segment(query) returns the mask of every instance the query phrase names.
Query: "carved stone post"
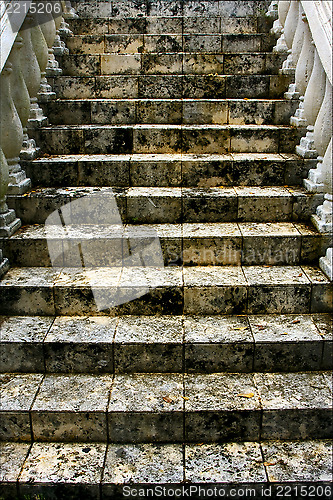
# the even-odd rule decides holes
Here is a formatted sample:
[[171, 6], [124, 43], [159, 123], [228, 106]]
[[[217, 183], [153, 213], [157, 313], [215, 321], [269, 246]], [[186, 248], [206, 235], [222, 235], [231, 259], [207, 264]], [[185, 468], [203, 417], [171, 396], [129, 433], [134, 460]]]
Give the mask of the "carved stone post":
[[333, 201], [332, 178], [332, 137], [329, 144], [321, 165], [321, 179], [324, 186], [324, 190], [325, 194], [324, 201], [323, 205], [319, 206], [316, 213], [312, 218], [314, 224], [320, 232], [325, 233], [332, 233], [333, 211]]
[[314, 145], [314, 126], [325, 95], [326, 81], [325, 72], [321, 63], [317, 50], [314, 50], [314, 62], [311, 76], [306, 89], [304, 97], [304, 112], [308, 124], [306, 137], [301, 138], [300, 145], [296, 146], [296, 152], [301, 156], [308, 159], [312, 159], [317, 158], [318, 154]]
[[41, 82], [38, 94], [38, 100], [42, 102], [47, 102], [55, 98], [56, 96], [51, 87], [48, 83], [46, 77], [46, 68], [48, 63], [49, 53], [47, 44], [42, 28], [37, 24], [31, 28], [31, 38], [34, 51], [36, 55], [40, 70], [41, 74]]
[[[291, 51], [287, 59], [283, 64], [282, 69], [282, 73], [284, 74], [295, 75], [296, 69], [300, 56], [303, 45], [305, 26], [304, 20], [305, 16], [301, 2], [298, 2], [299, 5], [298, 22], [294, 37]], [[300, 93], [296, 87], [296, 83], [294, 83], [289, 86], [288, 92], [285, 93], [285, 98], [290, 99], [297, 99], [300, 97]]]
[[288, 47], [286, 43], [284, 32], [284, 28], [286, 20], [287, 15], [290, 7], [291, 1], [284, 1], [280, 0], [278, 3], [278, 19], [274, 23], [271, 32], [277, 35], [280, 35], [280, 37], [277, 41], [273, 49], [273, 52], [280, 52], [284, 53], [288, 52]]
[[0, 107], [1, 111], [0, 120], [0, 236], [5, 237], [11, 236], [21, 225], [21, 221], [17, 219], [14, 210], [9, 210], [6, 203], [6, 196], [8, 187], [10, 168], [15, 168], [18, 162], [18, 155], [20, 151], [23, 137], [22, 126], [11, 96], [10, 85], [10, 77], [12, 70], [11, 63], [7, 62], [0, 76]]
[[[10, 76], [10, 89], [12, 99], [22, 125], [23, 135], [22, 143], [24, 141], [27, 130], [27, 124], [30, 112], [30, 100], [28, 91], [22, 74], [20, 52], [23, 46], [23, 42], [21, 37], [17, 36], [10, 55], [8, 59], [12, 66], [12, 72]], [[18, 162], [14, 171], [10, 172], [8, 191], [11, 194], [22, 194], [28, 191], [31, 186], [31, 181], [26, 176]]]
[[56, 27], [56, 36], [53, 45], [54, 54], [59, 56], [70, 53], [65, 44], [61, 39], [61, 37], [67, 37], [73, 34], [72, 33], [67, 22], [66, 24], [62, 15], [62, 8], [61, 1], [59, 0], [53, 3], [54, 7], [53, 11], [53, 15]]

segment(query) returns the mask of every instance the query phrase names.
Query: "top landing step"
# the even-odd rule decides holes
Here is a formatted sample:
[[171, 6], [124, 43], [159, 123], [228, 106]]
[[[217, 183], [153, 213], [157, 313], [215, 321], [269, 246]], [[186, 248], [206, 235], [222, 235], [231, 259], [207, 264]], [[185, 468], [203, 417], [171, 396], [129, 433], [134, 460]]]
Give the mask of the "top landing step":
[[116, 17], [120, 18], [131, 17], [164, 16], [171, 17], [196, 17], [200, 16], [211, 17], [241, 17], [262, 16], [267, 12], [270, 2], [269, 0], [253, 1], [247, 2], [240, 0], [233, 1], [213, 0], [203, 0], [199, 2], [192, 0], [175, 0], [171, 1], [165, 0], [114, 0], [102, 1], [81, 0], [72, 2], [73, 6], [80, 17], [91, 18], [100, 18]]

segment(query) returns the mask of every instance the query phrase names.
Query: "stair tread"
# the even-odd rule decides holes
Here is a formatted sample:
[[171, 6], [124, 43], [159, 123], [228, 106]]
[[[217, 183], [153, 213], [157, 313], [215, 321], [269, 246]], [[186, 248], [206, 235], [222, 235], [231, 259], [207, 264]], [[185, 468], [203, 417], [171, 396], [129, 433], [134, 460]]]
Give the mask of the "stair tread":
[[[183, 483], [184, 480], [204, 487], [205, 483], [214, 483], [225, 489], [229, 483], [243, 488], [245, 483], [260, 483], [265, 487], [274, 487], [274, 482], [282, 483], [311, 481], [319, 483], [332, 481], [332, 440], [306, 440], [304, 441], [234, 442], [225, 444], [191, 445], [170, 444], [158, 445], [149, 443], [138, 445], [113, 445], [85, 443], [34, 443], [30, 450], [30, 444], [14, 443], [0, 443], [4, 484], [16, 486], [16, 481], [20, 485], [37, 483], [46, 486], [51, 483], [87, 486], [89, 484], [96, 488], [96, 494], [102, 483], [102, 493], [106, 493], [106, 485], [141, 484], [146, 483], [150, 485]], [[66, 462], [66, 479], [62, 474], [59, 463]], [[43, 466], [46, 461], [48, 467]], [[45, 460], [40, 460], [41, 455]]]

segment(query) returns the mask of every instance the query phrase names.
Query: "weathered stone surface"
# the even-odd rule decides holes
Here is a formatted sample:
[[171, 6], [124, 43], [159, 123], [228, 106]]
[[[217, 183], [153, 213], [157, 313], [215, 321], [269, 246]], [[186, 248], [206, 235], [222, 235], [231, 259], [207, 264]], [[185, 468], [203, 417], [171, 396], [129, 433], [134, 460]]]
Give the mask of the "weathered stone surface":
[[42, 343], [50, 328], [53, 322], [53, 317], [47, 318], [33, 316], [35, 317], [0, 317], [0, 343], [1, 347], [0, 366], [0, 372], [44, 372], [44, 356]]
[[17, 491], [16, 483], [30, 448], [30, 444], [16, 443], [10, 443], [4, 442], [0, 444], [0, 495], [5, 499], [15, 498]]
[[266, 476], [265, 471], [262, 461], [260, 446], [256, 443], [227, 443], [225, 444], [208, 444], [200, 446], [191, 445], [185, 447], [185, 472], [187, 481], [195, 483], [221, 483], [266, 482]]
[[331, 395], [322, 375], [315, 372], [311, 373], [262, 374], [254, 373], [254, 380], [259, 392], [263, 413], [262, 429], [261, 433], [262, 439], [274, 439], [278, 435], [280, 439], [299, 439], [304, 440], [314, 438], [330, 438], [332, 431]]
[[109, 395], [112, 383], [112, 376], [102, 375], [98, 376], [84, 375], [48, 375], [44, 379], [33, 405], [31, 414], [33, 434], [37, 441], [77, 441], [96, 442], [105, 441], [107, 426], [105, 414], [107, 408]]
[[235, 439], [243, 439], [254, 440], [258, 439], [260, 426], [260, 406], [258, 394], [251, 375], [247, 374], [211, 374], [207, 375], [185, 375], [185, 440], [196, 443], [200, 441], [209, 442], [229, 441]]
[[52, 496], [56, 498], [62, 498], [74, 499], [76, 495], [81, 495], [90, 500], [94, 499], [98, 497], [106, 450], [106, 445], [92, 443], [94, 444], [38, 443], [34, 443], [19, 479], [19, 490], [22, 495], [45, 495]]
[[120, 318], [115, 337], [114, 343], [115, 371], [120, 373], [139, 372], [181, 372], [183, 368], [183, 334], [182, 321], [180, 317], [133, 317], [129, 316]]
[[183, 376], [175, 374], [162, 375], [158, 374], [143, 375], [139, 374], [131, 375], [116, 375], [112, 389], [108, 412], [109, 438], [111, 442], [126, 443], [135, 440], [135, 442], [183, 442], [183, 436]]
[[272, 482], [290, 482], [294, 481], [307, 482], [332, 482], [332, 441], [317, 441], [301, 442], [266, 442], [262, 443], [262, 447], [264, 459], [267, 464], [266, 469], [269, 481]]
[[217, 372], [250, 372], [252, 369], [254, 348], [253, 339], [247, 318], [241, 316], [237, 317], [184, 317], [185, 343], [185, 360], [187, 372], [202, 372], [206, 373]]

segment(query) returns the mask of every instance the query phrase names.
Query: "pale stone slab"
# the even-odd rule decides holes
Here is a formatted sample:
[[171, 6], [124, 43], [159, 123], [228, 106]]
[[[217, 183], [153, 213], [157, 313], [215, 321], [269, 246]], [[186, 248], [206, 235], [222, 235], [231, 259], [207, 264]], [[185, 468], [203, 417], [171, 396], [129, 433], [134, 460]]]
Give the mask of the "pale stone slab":
[[321, 369], [321, 361], [323, 346], [323, 342], [318, 334], [318, 331], [310, 315], [265, 315], [261, 316], [249, 316], [249, 320], [255, 341], [255, 348], [254, 371], [294, 371], [317, 370]]
[[262, 439], [296, 439], [327, 438], [331, 437], [332, 429], [331, 394], [321, 374], [316, 372], [309, 373], [292, 373], [278, 374], [258, 373], [254, 374], [254, 379], [260, 395], [263, 412]]
[[34, 443], [20, 476], [19, 485], [19, 490], [22, 495], [51, 495], [57, 498], [66, 498], [71, 499], [80, 496], [88, 500], [98, 498], [101, 479], [106, 451], [106, 445], [100, 444], [94, 444]]
[[181, 372], [183, 365], [183, 330], [181, 317], [171, 317], [167, 316], [161, 317], [145, 317], [125, 316], [120, 318], [115, 337], [114, 353], [115, 363], [115, 371], [120, 373], [137, 372]]
[[116, 375], [111, 395], [108, 411], [109, 439], [113, 442], [120, 442], [124, 443], [135, 440], [137, 442], [183, 442], [183, 376], [176, 374], [135, 374], [133, 375]]
[[32, 426], [35, 439], [42, 441], [77, 441], [96, 442], [105, 441], [106, 431], [106, 412], [110, 390], [112, 385], [112, 376], [102, 375], [97, 376], [87, 375], [46, 375], [32, 409]]
[[252, 375], [248, 374], [220, 374], [196, 375], [185, 375], [185, 440], [196, 443], [200, 441], [207, 442], [215, 441], [215, 442], [235, 439], [240, 440], [258, 440], [260, 425], [260, 411], [259, 394], [254, 384]]
[[[9, 484], [10, 483], [16, 483], [20, 473], [23, 465], [27, 457], [30, 448], [29, 444], [20, 443], [16, 443], [0, 442], [0, 479], [1, 483], [9, 483], [5, 487], [10, 487]], [[0, 487], [0, 491], [2, 494], [2, 488], [4, 488], [4, 484]]]
[[185, 341], [185, 359], [187, 372], [203, 372], [207, 373], [228, 371], [233, 372], [248, 372], [252, 370], [253, 360], [253, 339], [247, 318], [242, 316], [236, 317], [229, 316], [213, 317], [190, 317], [186, 316], [184, 319]]
[[259, 220], [263, 222], [282, 221], [290, 220], [292, 209], [292, 198], [287, 189], [280, 187], [247, 187], [235, 187], [235, 190], [238, 196], [238, 217], [240, 221], [252, 221], [256, 222]]
[[48, 372], [55, 373], [75, 372], [86, 373], [113, 372], [113, 341], [118, 318], [96, 317], [85, 317], [81, 318], [61, 317], [57, 317], [44, 342], [46, 368]]
[[44, 356], [42, 343], [53, 322], [53, 318], [33, 317], [0, 317], [0, 340], [1, 344], [0, 367], [0, 372], [44, 372]]
[[294, 481], [307, 482], [332, 482], [332, 441], [319, 441], [297, 442], [266, 442], [262, 443], [262, 447], [264, 459], [267, 464], [266, 469], [269, 482], [290, 482]]
[[266, 477], [265, 470], [262, 461], [260, 446], [258, 443], [245, 442], [245, 443], [209, 444], [200, 446], [188, 445], [185, 448], [185, 470], [186, 480], [192, 483], [221, 483], [266, 482]]

